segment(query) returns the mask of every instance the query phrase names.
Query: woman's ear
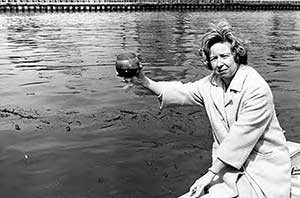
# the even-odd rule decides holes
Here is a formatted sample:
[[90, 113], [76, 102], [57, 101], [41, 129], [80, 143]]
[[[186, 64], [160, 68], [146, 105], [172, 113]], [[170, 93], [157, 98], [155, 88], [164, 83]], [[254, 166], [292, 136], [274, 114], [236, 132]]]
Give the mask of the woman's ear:
[[234, 61], [239, 64], [240, 62], [240, 55], [238, 53], [234, 52], [233, 53]]
[[205, 50], [200, 49], [199, 48], [198, 53], [200, 57], [201, 62], [202, 62], [207, 69], [212, 70], [210, 63], [207, 58], [207, 54], [203, 51]]

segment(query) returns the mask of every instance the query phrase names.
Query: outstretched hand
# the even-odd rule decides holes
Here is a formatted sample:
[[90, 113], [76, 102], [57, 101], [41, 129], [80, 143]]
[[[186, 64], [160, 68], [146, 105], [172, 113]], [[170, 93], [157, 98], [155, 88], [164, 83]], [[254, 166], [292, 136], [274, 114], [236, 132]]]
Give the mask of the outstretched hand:
[[125, 80], [129, 80], [131, 82], [135, 84], [142, 85], [144, 84], [145, 78], [146, 76], [142, 68], [138, 73], [137, 75], [133, 76], [134, 77], [127, 79], [129, 78], [124, 78]]

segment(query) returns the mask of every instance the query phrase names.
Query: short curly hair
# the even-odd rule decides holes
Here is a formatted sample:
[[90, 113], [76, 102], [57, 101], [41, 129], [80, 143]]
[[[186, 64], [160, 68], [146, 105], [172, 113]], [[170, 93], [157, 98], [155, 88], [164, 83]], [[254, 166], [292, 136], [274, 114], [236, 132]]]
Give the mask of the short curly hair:
[[231, 44], [231, 51], [234, 56], [234, 59], [237, 64], [242, 64], [246, 65], [248, 57], [246, 48], [243, 41], [237, 37], [231, 26], [228, 22], [221, 22], [216, 25], [214, 24], [210, 24], [210, 27], [205, 35], [203, 36], [200, 49], [199, 50], [200, 56], [202, 56], [203, 62], [208, 69], [211, 70], [213, 69], [210, 62], [210, 49], [214, 44], [219, 43], [223, 43], [227, 42]]

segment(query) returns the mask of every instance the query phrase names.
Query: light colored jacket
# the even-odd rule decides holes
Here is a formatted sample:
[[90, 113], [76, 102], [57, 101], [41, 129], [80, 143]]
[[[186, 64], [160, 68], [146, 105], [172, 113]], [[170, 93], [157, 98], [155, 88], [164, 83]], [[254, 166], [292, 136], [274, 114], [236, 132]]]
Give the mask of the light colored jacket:
[[238, 196], [238, 190], [236, 184], [237, 179], [240, 174], [245, 174], [256, 190], [261, 192], [265, 197], [272, 198], [288, 198], [290, 193], [290, 160], [285, 138], [276, 116], [272, 93], [268, 85], [262, 77], [251, 67], [242, 65], [236, 73], [227, 90], [224, 89], [224, 85], [219, 76], [212, 74], [196, 82], [184, 84], [180, 82], [159, 82], [163, 90], [159, 98], [161, 101], [161, 108], [166, 106], [175, 105], [198, 105], [205, 108], [212, 127], [212, 131], [214, 139], [212, 152], [214, 162], [217, 157], [230, 166], [218, 176], [210, 190], [211, 197], [234, 197]]

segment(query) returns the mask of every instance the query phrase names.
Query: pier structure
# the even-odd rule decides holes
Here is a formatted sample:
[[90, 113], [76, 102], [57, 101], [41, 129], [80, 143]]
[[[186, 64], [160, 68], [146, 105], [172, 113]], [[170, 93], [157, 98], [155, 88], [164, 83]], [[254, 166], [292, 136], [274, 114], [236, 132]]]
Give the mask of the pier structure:
[[0, 0], [0, 13], [3, 12], [81, 12], [112, 11], [143, 11], [176, 10], [300, 10], [300, 0]]

